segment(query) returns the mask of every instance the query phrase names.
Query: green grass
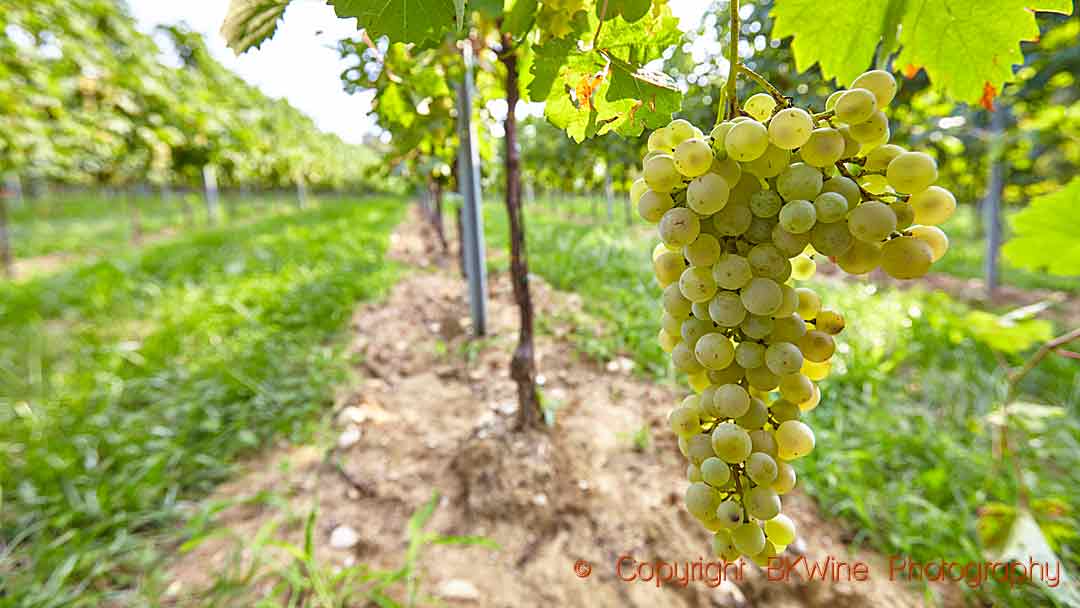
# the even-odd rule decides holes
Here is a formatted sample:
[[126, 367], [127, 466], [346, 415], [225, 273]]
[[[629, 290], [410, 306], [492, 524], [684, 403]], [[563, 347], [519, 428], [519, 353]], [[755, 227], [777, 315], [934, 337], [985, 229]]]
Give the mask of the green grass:
[[299, 215], [271, 217], [230, 229], [206, 231], [17, 284], [0, 285], [0, 536], [0, 604], [34, 606], [101, 605], [110, 589], [133, 588], [153, 572], [161, 555], [147, 539], [158, 535], [168, 538], [188, 499], [204, 493], [229, 475], [236, 459], [278, 437], [305, 438], [347, 368], [341, 358], [342, 330], [356, 302], [380, 296], [397, 275], [384, 256], [389, 234], [404, 205], [393, 199], [331, 204]]
[[[879, 289], [870, 284], [816, 283], [826, 305], [845, 313], [849, 326], [840, 337], [835, 373], [822, 384], [823, 402], [808, 417], [817, 434], [819, 449], [798, 464], [802, 487], [816, 498], [824, 512], [852, 522], [856, 539], [889, 554], [909, 555], [919, 560], [954, 559], [966, 562], [983, 558], [976, 530], [978, 510], [991, 502], [1016, 503], [1017, 480], [991, 457], [991, 429], [986, 419], [1004, 397], [1004, 384], [996, 355], [973, 339], [965, 320], [968, 309], [943, 294]], [[652, 277], [649, 255], [656, 238], [644, 226], [628, 229], [623, 223], [591, 222], [586, 204], [578, 204], [579, 217], [570, 219], [540, 202], [527, 209], [530, 270], [558, 288], [581, 293], [586, 311], [604, 324], [577, 337], [580, 348], [604, 358], [626, 353], [654, 378], [673, 377], [655, 338], [658, 327], [657, 303], [660, 291]], [[1036, 434], [1013, 436], [1032, 496], [1047, 512], [1064, 512], [1041, 523], [1053, 532], [1058, 554], [1075, 575], [1080, 563], [1080, 541], [1076, 533], [1080, 487], [1080, 368], [1075, 361], [1051, 356], [1022, 384], [1026, 398], [1064, 408], [1064, 414]], [[508, 228], [501, 208], [491, 205], [485, 218], [490, 247], [505, 248]], [[1002, 596], [1004, 603], [1018, 606], [1039, 604], [1046, 601], [1021, 594]]]

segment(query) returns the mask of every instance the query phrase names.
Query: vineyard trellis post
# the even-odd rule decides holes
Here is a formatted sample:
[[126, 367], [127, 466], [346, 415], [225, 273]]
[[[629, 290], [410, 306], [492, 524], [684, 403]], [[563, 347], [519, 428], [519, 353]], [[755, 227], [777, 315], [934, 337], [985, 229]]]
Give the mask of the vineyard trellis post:
[[213, 165], [209, 164], [203, 166], [203, 171], [205, 198], [207, 210], [207, 218], [208, 224], [216, 224], [219, 216], [219, 195], [216, 175], [216, 171]]
[[487, 304], [486, 299], [486, 269], [484, 255], [484, 242], [479, 159], [476, 130], [472, 118], [474, 84], [472, 71], [474, 62], [472, 45], [466, 40], [462, 45], [462, 54], [465, 66], [462, 83], [457, 87], [459, 143], [459, 185], [462, 197], [462, 217], [464, 228], [461, 246], [464, 252], [465, 266], [474, 336], [486, 335]]
[[999, 259], [1002, 238], [1001, 205], [1006, 176], [1003, 139], [1008, 119], [1008, 107], [1003, 102], [991, 116], [991, 131], [996, 142], [991, 145], [991, 158], [987, 192], [982, 207], [986, 236], [986, 249], [984, 263], [985, 286], [987, 297], [993, 299], [999, 283]]

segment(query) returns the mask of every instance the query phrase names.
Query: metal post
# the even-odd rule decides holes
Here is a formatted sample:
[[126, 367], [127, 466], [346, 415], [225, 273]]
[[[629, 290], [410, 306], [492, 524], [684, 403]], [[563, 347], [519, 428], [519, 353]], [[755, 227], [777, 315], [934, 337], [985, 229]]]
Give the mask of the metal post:
[[298, 204], [299, 209], [303, 210], [307, 208], [308, 197], [306, 181], [303, 173], [298, 173], [296, 179], [296, 188]]
[[473, 93], [473, 51], [470, 43], [466, 40], [462, 45], [462, 53], [465, 67], [463, 83], [457, 86], [459, 142], [459, 181], [463, 202], [463, 216], [464, 230], [462, 246], [465, 254], [465, 266], [474, 336], [482, 336], [486, 334], [487, 307], [486, 302], [486, 273], [482, 210], [482, 194], [480, 184], [480, 170], [476, 131], [472, 123]]
[[613, 221], [614, 217], [614, 191], [612, 179], [610, 173], [605, 173], [605, 192], [607, 212], [607, 219], [609, 223]]
[[997, 143], [991, 144], [991, 164], [986, 197], [983, 202], [984, 223], [986, 231], [986, 249], [984, 263], [985, 284], [987, 296], [993, 298], [999, 283], [999, 257], [1002, 238], [1002, 230], [1000, 210], [1005, 182], [1004, 134], [1008, 116], [1008, 108], [1003, 102], [991, 117], [991, 130]]
[[216, 171], [213, 165], [208, 164], [203, 166], [203, 171], [205, 195], [208, 217], [208, 224], [216, 224], [219, 217], [219, 198], [218, 187], [216, 177]]

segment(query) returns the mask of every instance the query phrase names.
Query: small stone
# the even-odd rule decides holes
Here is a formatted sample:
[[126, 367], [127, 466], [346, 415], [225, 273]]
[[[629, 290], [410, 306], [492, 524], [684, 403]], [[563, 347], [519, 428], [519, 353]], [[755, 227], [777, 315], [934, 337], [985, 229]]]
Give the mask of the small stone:
[[338, 447], [341, 449], [347, 449], [359, 442], [362, 434], [360, 428], [353, 425], [351, 425], [342, 432], [338, 439]]
[[543, 494], [536, 494], [532, 500], [533, 504], [539, 507], [545, 507], [548, 503], [548, 498]]
[[440, 584], [436, 592], [440, 596], [448, 600], [471, 601], [479, 600], [480, 594], [475, 585], [466, 580], [460, 579], [450, 579]]
[[582, 480], [579, 480], [577, 486], [578, 484], [579, 489], [583, 491], [588, 491], [590, 486], [589, 482], [585, 479], [580, 479]]
[[540, 386], [546, 385], [545, 384], [547, 380], [545, 375], [541, 374], [537, 374], [536, 379], [536, 384]]
[[332, 532], [330, 538], [330, 544], [332, 548], [340, 550], [346, 550], [354, 547], [360, 542], [360, 537], [357, 531], [349, 526], [343, 525], [335, 528]]

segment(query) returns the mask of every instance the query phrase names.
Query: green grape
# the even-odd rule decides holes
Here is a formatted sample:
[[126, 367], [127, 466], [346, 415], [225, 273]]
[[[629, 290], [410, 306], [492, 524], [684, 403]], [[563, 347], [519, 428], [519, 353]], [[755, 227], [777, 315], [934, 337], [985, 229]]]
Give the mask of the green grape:
[[736, 346], [735, 353], [735, 360], [739, 366], [746, 369], [758, 367], [764, 364], [764, 356], [766, 347], [760, 343], [748, 341], [743, 341]]
[[879, 266], [881, 258], [881, 248], [879, 244], [856, 240], [845, 254], [836, 257], [837, 264], [847, 273], [856, 275], [869, 273]]
[[771, 372], [778, 375], [795, 374], [800, 370], [803, 362], [803, 356], [798, 347], [794, 344], [786, 342], [777, 342], [768, 346], [765, 355], [765, 362]]
[[736, 184], [740, 181], [742, 174], [742, 169], [739, 163], [733, 159], [727, 158], [723, 159], [714, 159], [710, 172], [718, 175], [722, 177], [728, 185]]
[[866, 155], [866, 160], [863, 166], [864, 170], [874, 172], [885, 171], [892, 160], [906, 151], [903, 147], [893, 144], [887, 144], [875, 148]]
[[671, 353], [672, 363], [677, 370], [688, 374], [692, 374], [700, 372], [704, 370], [703, 366], [696, 359], [694, 353], [690, 348], [685, 341], [678, 343], [673, 349]]
[[896, 80], [889, 72], [881, 70], [870, 70], [862, 74], [852, 83], [852, 87], [865, 89], [869, 91], [874, 95], [877, 107], [882, 108], [886, 107], [893, 99], [897, 93], [898, 85]]
[[648, 189], [648, 187], [643, 178], [637, 178], [632, 184], [630, 190], [630, 201], [632, 205], [637, 205], [641, 197]]
[[749, 202], [749, 208], [754, 216], [762, 218], [769, 218], [776, 217], [783, 204], [782, 200], [778, 194], [771, 190], [761, 190], [751, 195]]
[[809, 426], [799, 420], [789, 420], [780, 424], [775, 433], [778, 449], [778, 455], [782, 460], [791, 461], [802, 457], [808, 454], [813, 450], [815, 443], [814, 435]]
[[865, 89], [857, 88], [852, 88], [840, 95], [836, 101], [834, 110], [835, 110], [836, 119], [849, 125], [855, 125], [869, 119], [877, 109], [877, 102], [873, 93]]
[[661, 287], [665, 287], [677, 281], [687, 266], [682, 254], [670, 251], [663, 253], [654, 260], [654, 271], [659, 283]]
[[935, 262], [943, 256], [947, 252], [949, 245], [949, 241], [947, 235], [941, 230], [935, 226], [920, 226], [913, 226], [910, 231], [912, 236], [925, 242], [929, 245], [932, 253], [931, 262]]
[[752, 397], [750, 401], [750, 407], [744, 415], [736, 419], [736, 423], [739, 427], [750, 430], [756, 430], [760, 429], [766, 424], [768, 417], [768, 411], [766, 405], [762, 400]]
[[838, 130], [830, 127], [815, 128], [806, 143], [800, 149], [800, 156], [804, 162], [812, 166], [822, 168], [831, 167], [842, 158], [845, 148], [844, 138]]
[[740, 297], [745, 308], [754, 315], [766, 316], [772, 314], [782, 305], [783, 295], [778, 284], [773, 280], [762, 277], [754, 277], [740, 291]]
[[726, 384], [717, 388], [713, 396], [712, 407], [719, 414], [718, 418], [738, 418], [742, 416], [749, 410], [750, 404], [750, 397], [746, 390], [741, 386], [737, 384]]
[[956, 208], [956, 200], [951, 192], [938, 186], [932, 186], [913, 195], [909, 200], [914, 212], [914, 222], [929, 226], [942, 224], [952, 216]]
[[733, 423], [725, 422], [717, 425], [711, 436], [713, 450], [717, 456], [726, 462], [734, 464], [743, 462], [750, 455], [752, 445], [749, 435], [746, 430]]
[[782, 461], [777, 461], [777, 479], [769, 486], [780, 495], [788, 493], [796, 486], [797, 478], [795, 470], [789, 463]]
[[653, 152], [670, 153], [674, 147], [674, 143], [672, 142], [671, 131], [665, 127], [654, 130], [649, 136], [647, 144], [647, 148], [649, 152]]
[[[773, 321], [773, 328], [767, 337], [769, 343], [787, 342], [796, 343], [804, 336], [807, 331], [806, 325], [801, 315], [797, 312], [789, 315], [778, 317]], [[799, 295], [800, 300], [798, 306], [802, 308], [802, 296]]]
[[750, 432], [753, 453], [763, 453], [775, 458], [776, 454], [776, 446], [772, 431], [763, 429], [757, 429]]
[[710, 318], [715, 322], [722, 327], [735, 327], [742, 323], [746, 316], [747, 312], [739, 296], [732, 292], [720, 292], [710, 301], [708, 309]]
[[783, 297], [781, 306], [777, 311], [773, 313], [775, 318], [781, 318], [789, 316], [797, 311], [798, 303], [798, 296], [793, 287], [785, 284], [780, 285]]
[[714, 152], [714, 157], [718, 159], [726, 159], [734, 161], [734, 159], [728, 159], [727, 153], [725, 147], [725, 141], [727, 133], [735, 125], [730, 121], [725, 121], [715, 126], [710, 133], [710, 137], [712, 140], [712, 145]]
[[804, 281], [813, 277], [816, 271], [816, 264], [812, 258], [804, 255], [799, 255], [791, 260], [792, 270], [792, 278], [799, 281]]
[[905, 236], [892, 239], [885, 243], [882, 248], [881, 266], [883, 270], [893, 278], [902, 279], [912, 279], [922, 277], [928, 272], [933, 260], [933, 251], [927, 242], [912, 236]]
[[712, 446], [711, 436], [706, 434], [697, 434], [685, 439], [686, 447], [686, 457], [694, 464], [700, 466], [707, 458], [715, 456]]
[[644, 166], [644, 178], [649, 188], [655, 192], [669, 193], [677, 187], [682, 181], [681, 176], [676, 168], [673, 156], [661, 154], [648, 159]]
[[779, 214], [779, 224], [785, 231], [795, 234], [801, 234], [809, 232], [817, 221], [815, 208], [813, 204], [807, 200], [793, 200], [782, 207]]
[[[799, 418], [801, 412], [799, 406], [785, 398], [782, 398], [775, 401], [770, 405], [769, 410], [772, 415], [777, 421], [781, 423], [788, 420], [794, 420]], [[789, 380], [796, 388], [801, 381]], [[810, 388], [811, 396], [813, 393], [813, 386], [811, 382]], [[783, 379], [781, 379], [781, 389], [783, 386]], [[802, 390], [802, 388], [797, 388], [797, 390]]]
[[860, 177], [860, 184], [864, 189], [873, 194], [881, 194], [891, 190], [885, 176], [876, 174], [865, 174]]
[[712, 519], [715, 518], [716, 510], [722, 502], [721, 494], [717, 490], [702, 482], [689, 484], [685, 496], [685, 503], [688, 511], [696, 518], [700, 520]]
[[777, 104], [771, 95], [764, 93], [758, 93], [749, 97], [743, 105], [743, 110], [757, 121], [764, 122], [772, 115], [773, 111]]
[[670, 354], [674, 348], [679, 343], [679, 339], [663, 329], [660, 329], [658, 335], [657, 340], [663, 351]]
[[712, 220], [718, 234], [722, 236], [738, 236], [744, 233], [749, 227], [753, 217], [749, 207], [745, 204], [729, 200], [729, 204], [712, 216]]
[[700, 470], [698, 466], [692, 463], [688, 463], [686, 473], [687, 480], [691, 483], [695, 483], [703, 481]]
[[747, 120], [736, 123], [727, 133], [724, 142], [725, 150], [730, 157], [740, 162], [749, 162], [759, 157], [765, 152], [769, 142], [768, 131], [765, 126], [755, 120]]
[[837, 175], [823, 182], [822, 193], [833, 192], [840, 194], [846, 199], [849, 208], [856, 206], [861, 200], [861, 195], [856, 182], [849, 178]]
[[771, 143], [780, 148], [788, 150], [793, 150], [802, 146], [808, 141], [814, 128], [813, 120], [810, 114], [799, 108], [790, 107], [782, 110], [773, 115], [768, 126], [768, 133]]
[[849, 129], [849, 133], [852, 139], [864, 145], [871, 144], [878, 144], [888, 141], [890, 131], [887, 116], [881, 111], [876, 111], [866, 121], [856, 124], [850, 125]]
[[767, 487], [762, 486], [758, 486], [746, 493], [745, 502], [748, 512], [752, 517], [763, 520], [771, 519], [780, 513], [781, 505], [780, 499], [776, 492]]
[[680, 328], [680, 334], [683, 340], [691, 348], [695, 347], [698, 341], [704, 336], [715, 331], [715, 329], [711, 323], [704, 320], [692, 317], [682, 322]]
[[728, 202], [730, 194], [730, 188], [724, 178], [714, 173], [706, 173], [692, 180], [687, 187], [686, 198], [688, 206], [694, 211], [703, 215], [711, 215], [722, 209]]
[[802, 200], [813, 200], [821, 191], [823, 184], [823, 177], [821, 171], [805, 163], [793, 163], [778, 176], [776, 184], [777, 191], [785, 201]]
[[806, 288], [795, 288], [799, 299], [797, 313], [804, 319], [815, 319], [821, 308], [821, 302], [820, 297], [812, 289]]
[[765, 545], [761, 552], [750, 557], [751, 561], [752, 561], [761, 568], [768, 568], [773, 558], [779, 555], [779, 550], [771, 541], [766, 540]]
[[673, 316], [665, 312], [661, 316], [661, 326], [667, 332], [677, 336], [681, 336], [681, 329], [682, 321], [673, 317]]
[[[691, 302], [683, 296], [678, 285], [674, 283], [664, 288], [661, 298], [662, 305], [665, 311], [674, 318], [680, 321], [686, 320], [690, 315], [692, 307]], [[677, 330], [676, 334], [680, 334]]]
[[745, 164], [744, 169], [749, 173], [763, 179], [772, 178], [778, 175], [788, 166], [791, 156], [791, 152], [787, 150], [770, 143], [766, 150], [757, 158]]
[[703, 481], [707, 484], [715, 488], [723, 488], [731, 479], [731, 472], [727, 463], [717, 457], [712, 457], [705, 460], [700, 467], [701, 476]]
[[753, 277], [753, 270], [747, 258], [735, 254], [727, 253], [721, 255], [713, 268], [713, 277], [719, 288], [730, 290], [738, 289], [748, 284]]
[[752, 218], [751, 223], [743, 235], [743, 238], [753, 244], [764, 244], [771, 239], [772, 230], [777, 223], [774, 219], [761, 218], [756, 216]]
[[760, 340], [765, 338], [772, 330], [774, 323], [773, 319], [768, 316], [749, 315], [740, 325], [740, 329], [745, 336], [752, 339]]
[[937, 180], [938, 174], [937, 165], [933, 158], [922, 152], [906, 152], [899, 155], [890, 162], [886, 171], [886, 177], [889, 184], [899, 192], [912, 194], [921, 192], [929, 187]]
[[831, 335], [839, 334], [845, 328], [845, 321], [842, 315], [834, 311], [828, 310], [821, 310], [815, 320], [816, 328], [817, 329]]
[[806, 233], [802, 234], [794, 234], [786, 231], [778, 224], [772, 228], [772, 240], [775, 247], [784, 254], [788, 256], [794, 256], [800, 254], [810, 242], [811, 235]]
[[[770, 455], [760, 452], [754, 452], [748, 458], [746, 465], [746, 471], [751, 480], [760, 486], [767, 486], [776, 480], [778, 470], [776, 462]], [[768, 434], [767, 432], [761, 431], [762, 432]]]
[[[722, 527], [729, 530], [742, 523], [742, 508], [741, 504], [733, 500], [725, 500], [717, 507], [716, 516], [723, 523]], [[728, 537], [730, 540], [730, 533]]]
[[684, 119], [674, 119], [665, 127], [670, 133], [670, 138], [674, 146], [678, 146], [682, 142], [695, 136], [697, 129], [688, 121]]
[[896, 230], [896, 215], [888, 205], [877, 201], [869, 201], [855, 207], [848, 216], [848, 224], [851, 234], [857, 239], [868, 242], [876, 243], [885, 239]]
[[784, 546], [791, 544], [796, 539], [796, 528], [795, 524], [791, 518], [783, 514], [779, 514], [764, 523], [764, 530], [767, 536], [774, 544]]
[[[779, 386], [780, 392], [784, 399], [794, 404], [806, 401], [813, 396], [813, 384], [810, 379], [798, 372], [798, 367], [795, 372], [783, 375], [779, 375]], [[801, 369], [801, 359], [799, 367]]]
[[[821, 399], [821, 393], [817, 385], [813, 385], [813, 394], [811, 398], [798, 404], [798, 409], [802, 412], [808, 412], [817, 407]], [[814, 365], [820, 365], [819, 363]]]
[[765, 547], [766, 540], [765, 535], [761, 528], [756, 523], [748, 522], [739, 525], [732, 530], [731, 534], [733, 542], [736, 548], [741, 554], [749, 556], [755, 555], [761, 552]]
[[779, 377], [770, 371], [767, 366], [763, 366], [746, 370], [746, 378], [751, 387], [761, 391], [770, 391], [778, 387], [779, 383]]
[[708, 267], [700, 266], [690, 266], [681, 275], [679, 281], [680, 290], [685, 297], [692, 302], [707, 302], [717, 293], [717, 286]]
[[683, 251], [685, 257], [693, 267], [710, 267], [715, 264], [721, 255], [721, 247], [717, 238], [709, 234], [702, 233], [690, 244], [686, 246]]
[[848, 221], [839, 221], [831, 223], [816, 223], [810, 234], [810, 242], [814, 249], [824, 255], [833, 257], [841, 255], [851, 247], [854, 238], [850, 231]]
[[733, 384], [741, 382], [744, 377], [744, 370], [735, 363], [721, 370], [711, 370], [707, 372], [707, 376], [710, 382], [716, 385]]
[[700, 220], [694, 212], [684, 207], [677, 207], [665, 212], [659, 223], [659, 234], [665, 244], [674, 248], [680, 248], [694, 241], [700, 233]]
[[842, 94], [846, 92], [845, 90], [838, 90], [829, 95], [830, 96], [826, 99], [825, 108], [826, 111], [831, 111], [835, 109], [836, 102]]
[[774, 278], [783, 274], [784, 270], [784, 265], [787, 259], [776, 247], [768, 243], [762, 243], [753, 247], [749, 252], [746, 258], [754, 275], [763, 277]]
[[672, 410], [669, 416], [669, 424], [672, 430], [679, 437], [688, 436], [698, 433], [701, 429], [701, 425], [698, 412], [691, 408], [681, 406]]
[[692, 178], [706, 174], [710, 169], [713, 160], [712, 149], [705, 140], [696, 138], [689, 138], [680, 143], [676, 148], [673, 156], [677, 170], [684, 176]]
[[670, 194], [664, 193], [660, 193], [650, 190], [646, 190], [638, 200], [638, 211], [640, 216], [647, 221], [654, 224], [660, 222], [665, 213], [673, 208], [674, 202]]
[[750, 198], [754, 193], [762, 189], [761, 183], [757, 177], [748, 172], [744, 171], [735, 186], [732, 190], [730, 200], [735, 201], [742, 206], [748, 206]]
[[824, 191], [816, 197], [813, 202], [816, 213], [817, 221], [825, 223], [835, 222], [844, 219], [848, 211], [848, 202], [844, 195], [833, 191], [826, 192]]
[[819, 362], [805, 361], [801, 372], [812, 380], [816, 382], [823, 380], [828, 377], [831, 367], [831, 361]]
[[845, 146], [842, 158], [851, 158], [857, 156], [861, 150], [861, 144], [852, 137], [850, 130], [850, 126], [846, 125], [842, 125], [837, 129], [840, 133], [844, 140]]
[[694, 348], [696, 358], [706, 369], [713, 370], [723, 369], [729, 366], [734, 360], [734, 348], [729, 338], [719, 333], [709, 333], [698, 340]]
[[914, 222], [914, 211], [912, 206], [907, 202], [902, 200], [899, 200], [888, 203], [889, 207], [893, 211], [897, 218], [897, 230], [902, 231], [911, 226]]
[[817, 329], [810, 330], [801, 338], [797, 344], [803, 355], [807, 360], [818, 362], [823, 362], [829, 359], [835, 353], [835, 343], [832, 337], [828, 333]]

